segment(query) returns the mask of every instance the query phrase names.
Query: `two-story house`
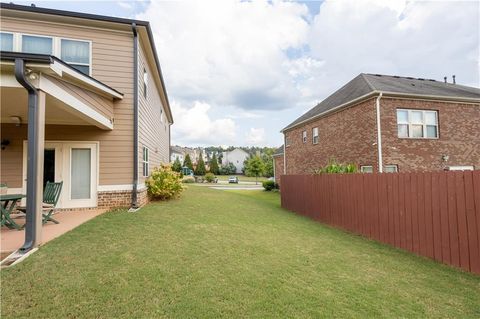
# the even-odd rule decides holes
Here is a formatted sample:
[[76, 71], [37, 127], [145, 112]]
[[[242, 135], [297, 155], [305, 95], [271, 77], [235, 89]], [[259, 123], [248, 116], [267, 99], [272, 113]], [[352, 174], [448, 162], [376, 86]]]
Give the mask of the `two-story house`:
[[284, 172], [277, 172], [276, 176], [284, 174], [308, 174], [325, 165], [333, 159], [339, 162], [356, 164], [362, 172], [404, 172], [433, 170], [480, 169], [480, 89], [466, 86], [427, 79], [373, 74], [360, 74], [320, 103], [287, 126], [281, 131], [284, 135], [284, 149], [278, 151], [275, 157], [276, 168]]
[[169, 162], [170, 130], [173, 120], [151, 29], [149, 22], [81, 13], [2, 3], [0, 24], [1, 30], [1, 182], [8, 184], [9, 192], [26, 194], [27, 218], [32, 211], [38, 211], [42, 196], [43, 186], [47, 181], [64, 182], [58, 207], [65, 209], [92, 208], [105, 208], [123, 206], [138, 208], [147, 201], [145, 181], [155, 166]]
[[231, 163], [235, 166], [236, 170], [236, 174], [242, 174], [244, 169], [244, 162], [249, 158], [249, 154], [245, 151], [244, 150], [239, 148], [236, 148], [231, 151], [229, 151], [223, 152], [222, 163], [223, 165], [227, 165]]

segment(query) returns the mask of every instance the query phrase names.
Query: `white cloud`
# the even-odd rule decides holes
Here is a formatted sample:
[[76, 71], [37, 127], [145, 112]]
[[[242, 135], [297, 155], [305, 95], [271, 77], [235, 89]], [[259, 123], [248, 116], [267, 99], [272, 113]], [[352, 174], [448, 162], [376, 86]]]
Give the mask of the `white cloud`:
[[257, 146], [264, 146], [266, 142], [265, 128], [250, 128], [250, 129], [245, 135], [245, 139], [248, 145]]
[[188, 108], [172, 100], [171, 105], [175, 121], [175, 125], [172, 129], [172, 139], [174, 144], [191, 145], [218, 145], [221, 140], [222, 144], [226, 142], [231, 143], [235, 142], [236, 134], [236, 123], [231, 119], [227, 118], [223, 118], [212, 120], [208, 111], [212, 108], [208, 103], [195, 101], [192, 107]]

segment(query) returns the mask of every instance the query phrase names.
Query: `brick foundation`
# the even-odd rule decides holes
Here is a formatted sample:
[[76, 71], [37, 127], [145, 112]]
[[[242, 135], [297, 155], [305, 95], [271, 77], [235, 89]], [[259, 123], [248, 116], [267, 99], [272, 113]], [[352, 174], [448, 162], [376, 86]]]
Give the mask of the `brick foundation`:
[[[120, 191], [108, 191], [98, 192], [98, 205], [97, 203], [98, 208], [104, 208], [108, 209], [113, 208], [125, 208], [131, 206], [132, 198], [132, 192], [129, 190], [124, 190]], [[149, 202], [148, 194], [146, 188], [137, 192], [137, 197], [139, 206], [143, 206]]]

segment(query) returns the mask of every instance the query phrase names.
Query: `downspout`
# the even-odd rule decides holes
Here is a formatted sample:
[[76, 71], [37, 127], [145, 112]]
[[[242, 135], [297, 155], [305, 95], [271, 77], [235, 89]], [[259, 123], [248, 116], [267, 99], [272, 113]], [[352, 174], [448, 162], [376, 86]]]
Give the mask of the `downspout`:
[[384, 92], [380, 92], [380, 93], [376, 100], [376, 111], [377, 131], [377, 138], [378, 158], [378, 165], [379, 173], [383, 173], [383, 165], [382, 148], [381, 127], [380, 106], [380, 100]]
[[138, 209], [138, 198], [137, 194], [138, 186], [138, 115], [138, 62], [138, 36], [136, 23], [132, 23], [133, 41], [134, 67], [134, 74], [133, 78], [134, 88], [133, 98], [134, 98], [133, 104], [134, 112], [134, 120], [133, 153], [133, 175], [132, 200], [131, 209], [134, 210]]
[[35, 204], [37, 201], [37, 195], [36, 188], [38, 176], [37, 172], [38, 150], [38, 146], [36, 142], [36, 136], [37, 132], [35, 119], [37, 118], [37, 111], [38, 91], [32, 84], [28, 82], [25, 76], [25, 63], [23, 59], [17, 58], [15, 60], [15, 79], [28, 91], [28, 133], [27, 168], [27, 186], [26, 209], [25, 240], [24, 244], [20, 249], [21, 252], [26, 252], [34, 248], [36, 235], [36, 222], [38, 217], [35, 210]]
[[283, 151], [284, 169], [284, 175], [286, 175], [286, 135], [284, 132], [284, 143], [283, 147], [284, 147]]

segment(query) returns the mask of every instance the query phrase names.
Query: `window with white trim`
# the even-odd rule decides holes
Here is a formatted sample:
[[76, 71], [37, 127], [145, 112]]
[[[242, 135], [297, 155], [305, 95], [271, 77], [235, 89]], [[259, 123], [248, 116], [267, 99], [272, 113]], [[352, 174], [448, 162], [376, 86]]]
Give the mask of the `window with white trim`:
[[143, 169], [143, 175], [144, 177], [148, 177], [149, 175], [149, 150], [147, 147], [143, 147], [143, 155], [142, 159]]
[[290, 145], [290, 139], [287, 137], [285, 137], [285, 143], [286, 147], [289, 147]]
[[3, 51], [14, 51], [14, 37], [13, 33], [0, 32], [0, 50]]
[[367, 165], [362, 166], [360, 167], [360, 171], [363, 173], [373, 173], [373, 166]]
[[148, 81], [148, 74], [146, 69], [144, 67], [143, 72], [143, 89], [144, 97], [147, 98]]
[[21, 39], [21, 43], [22, 47], [21, 52], [27, 53], [42, 54], [46, 54], [50, 55], [53, 54], [53, 37], [42, 36], [26, 35], [22, 35]]
[[307, 131], [303, 131], [302, 134], [302, 139], [303, 143], [306, 143], [307, 141]]
[[438, 112], [436, 111], [423, 110], [401, 109], [397, 109], [397, 115], [398, 137], [401, 138], [438, 138]]
[[385, 172], [388, 173], [394, 173], [398, 172], [398, 166], [396, 165], [385, 165]]
[[313, 144], [318, 144], [319, 140], [319, 132], [318, 127], [316, 127], [312, 129], [312, 140]]
[[86, 41], [73, 40], [69, 39], [60, 39], [60, 58], [71, 66], [84, 74], [89, 75], [90, 73], [90, 42]]

